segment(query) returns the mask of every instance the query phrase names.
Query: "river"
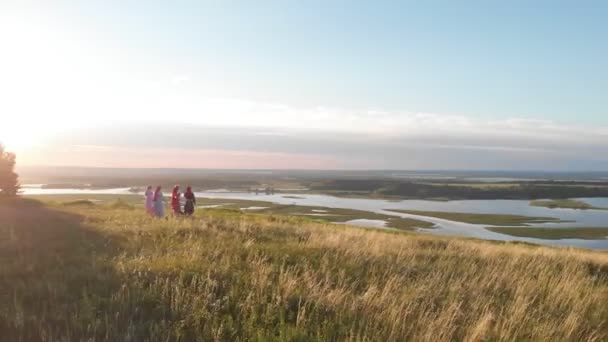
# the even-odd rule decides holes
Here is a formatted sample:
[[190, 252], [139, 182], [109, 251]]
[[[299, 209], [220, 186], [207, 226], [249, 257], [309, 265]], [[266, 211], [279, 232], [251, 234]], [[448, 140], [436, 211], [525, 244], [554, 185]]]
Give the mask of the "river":
[[[608, 249], [608, 240], [595, 240], [573, 239], [550, 240], [531, 238], [517, 237], [491, 232], [484, 228], [489, 225], [478, 225], [424, 216], [397, 213], [390, 210], [412, 210], [496, 214], [503, 214], [557, 218], [569, 223], [556, 223], [534, 224], [539, 227], [608, 227], [608, 211], [600, 210], [551, 209], [547, 208], [530, 206], [528, 200], [468, 200], [448, 201], [406, 200], [395, 201], [391, 200], [356, 198], [346, 198], [317, 194], [306, 194], [298, 193], [294, 194], [282, 193], [271, 195], [237, 192], [204, 191], [195, 193], [197, 197], [266, 201], [281, 204], [291, 204], [335, 208], [352, 209], [412, 218], [430, 222], [436, 224], [436, 229], [425, 229], [424, 232], [435, 234], [452, 235], [494, 240], [515, 241], [524, 241], [533, 243], [564, 246], [572, 246], [596, 249]], [[22, 195], [59, 194], [131, 194], [127, 188], [95, 190], [81, 189], [45, 189], [38, 186], [33, 187], [23, 186]], [[595, 206], [608, 207], [608, 198], [582, 199]], [[353, 224], [365, 226], [378, 226], [379, 222], [369, 222], [365, 220], [359, 220]]]

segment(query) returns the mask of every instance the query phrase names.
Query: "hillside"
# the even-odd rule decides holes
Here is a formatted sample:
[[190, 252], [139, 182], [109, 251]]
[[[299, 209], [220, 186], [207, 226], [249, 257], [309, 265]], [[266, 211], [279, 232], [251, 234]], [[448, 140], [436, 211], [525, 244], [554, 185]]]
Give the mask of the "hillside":
[[33, 200], [0, 201], [0, 335], [9, 340], [129, 340], [133, 341], [222, 340], [370, 340], [379, 341], [494, 340], [599, 341], [608, 339], [608, 253], [439, 237], [410, 233], [363, 229], [322, 223], [303, 218], [248, 214], [230, 210], [200, 210], [194, 219], [157, 220], [125, 205], [104, 206], [83, 202], [69, 206], [42, 204]]

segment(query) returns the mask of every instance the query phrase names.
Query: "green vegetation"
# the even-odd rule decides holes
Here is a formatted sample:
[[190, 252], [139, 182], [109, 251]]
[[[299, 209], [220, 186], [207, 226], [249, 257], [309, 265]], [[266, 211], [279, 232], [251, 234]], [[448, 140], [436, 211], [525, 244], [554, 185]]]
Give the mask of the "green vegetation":
[[482, 224], [502, 226], [521, 226], [536, 223], [559, 222], [561, 221], [559, 219], [546, 217], [532, 217], [516, 215], [496, 214], [484, 214], [466, 213], [444, 212], [428, 211], [406, 210], [401, 210], [385, 209], [388, 211], [403, 213], [422, 216], [434, 217], [454, 221], [475, 224]]
[[[219, 208], [237, 211], [252, 207], [259, 208], [251, 212], [269, 215], [283, 215], [303, 217], [320, 221], [340, 223], [358, 219], [368, 219], [383, 220], [387, 222], [386, 227], [403, 230], [414, 230], [418, 228], [432, 229], [435, 224], [419, 220], [410, 219], [358, 210], [310, 206], [290, 205], [285, 205], [264, 201], [212, 198], [197, 198], [197, 206], [215, 206]], [[28, 198], [40, 200], [45, 202], [70, 206], [76, 205], [81, 206], [97, 203], [115, 208], [123, 208], [132, 209], [139, 205], [143, 205], [143, 198], [139, 195], [114, 195], [101, 194], [97, 195], [39, 195], [27, 196]], [[197, 209], [201, 211], [210, 209]]]
[[[109, 194], [63, 194], [58, 195], [52, 194], [48, 195], [30, 195], [24, 197], [41, 201], [47, 203], [60, 203], [86, 201], [103, 204], [110, 204], [118, 201], [127, 203], [133, 205], [144, 205], [144, 199], [142, 195], [130, 194], [121, 195]], [[206, 198], [197, 198], [197, 206], [216, 205], [221, 205], [227, 208], [234, 209], [239, 209], [245, 207], [256, 206], [263, 207], [272, 206], [273, 203], [265, 201], [244, 200], [234, 199]]]
[[530, 202], [531, 206], [543, 207], [552, 208], [550, 209], [558, 208], [579, 209], [586, 210], [590, 209], [599, 210], [608, 210], [604, 208], [595, 207], [583, 201], [566, 199], [561, 200], [539, 200]]
[[224, 199], [218, 198], [197, 198], [197, 206], [203, 206], [216, 205], [225, 208], [238, 210], [242, 208], [253, 207], [270, 207], [274, 205], [272, 202], [255, 200]]
[[433, 223], [414, 219], [408, 218], [390, 217], [386, 219], [387, 222], [386, 227], [402, 230], [428, 229], [432, 229], [436, 226]]
[[560, 182], [527, 182], [491, 183], [481, 182], [473, 183], [428, 181], [430, 180], [410, 181], [383, 179], [337, 179], [313, 183], [310, 187], [312, 191], [341, 196], [352, 196], [381, 198], [428, 199], [440, 198], [453, 200], [464, 199], [526, 199], [555, 198], [562, 199], [578, 197], [608, 197], [608, 183]]
[[120, 199], [117, 200], [109, 204], [109, 207], [113, 209], [123, 209], [134, 210], [135, 208], [136, 207], [132, 204], [127, 202]]
[[467, 187], [482, 189], [501, 188], [511, 188], [520, 186], [520, 183], [510, 182], [506, 183], [500, 182], [495, 183], [491, 182], [471, 182], [461, 183], [457, 182], [453, 183], [445, 182], [447, 183], [430, 182], [420, 183], [425, 184], [437, 186], [438, 185], [444, 186]]
[[256, 213], [260, 213], [278, 215], [284, 215], [306, 217], [317, 220], [332, 222], [342, 223], [353, 220], [362, 219], [383, 220], [387, 222], [386, 227], [405, 230], [412, 230], [416, 228], [433, 228], [434, 224], [432, 223], [419, 220], [402, 218], [399, 217], [358, 210], [337, 208], [333, 208], [309, 206], [289, 205], [271, 204], [268, 208], [256, 211]]
[[77, 199], [79, 200], [74, 200], [62, 202], [62, 205], [69, 207], [74, 206], [92, 206], [96, 205], [93, 202], [93, 201], [86, 199]]
[[[608, 181], [596, 180], [605, 174], [585, 174], [577, 176], [577, 180], [563, 181], [540, 180], [536, 181], [515, 179], [523, 175], [502, 175], [510, 181], [494, 181], [490, 182], [473, 180], [478, 176], [483, 179], [484, 175], [446, 173], [446, 178], [424, 178], [414, 175], [410, 178], [396, 178], [392, 172], [304, 171], [235, 172], [202, 170], [167, 170], [151, 172], [144, 170], [64, 169], [59, 172], [55, 170], [31, 170], [24, 174], [28, 183], [43, 183], [45, 188], [130, 188], [134, 191], [142, 191], [148, 185], [160, 185], [169, 190], [173, 185], [192, 186], [195, 191], [215, 189], [250, 192], [259, 189], [271, 188], [278, 192], [293, 192], [297, 194], [320, 193], [342, 197], [392, 199], [418, 199], [441, 200], [476, 199], [525, 199], [529, 200], [549, 198], [562, 199], [582, 197], [608, 197]], [[531, 175], [531, 178], [540, 177], [549, 179], [562, 176], [550, 173]], [[572, 175], [561, 175], [567, 178]]]
[[426, 198], [426, 200], [438, 202], [446, 202], [450, 201], [450, 199], [446, 197], [429, 197], [431, 198]]
[[106, 205], [80, 206], [44, 205], [29, 199], [0, 204], [0, 334], [6, 341], [57, 340], [124, 340], [199, 341], [272, 340], [383, 340], [502, 340], [599, 341], [608, 339], [608, 254], [581, 250], [494, 243], [389, 231], [351, 228], [274, 215], [245, 214], [223, 210], [202, 210], [193, 218], [157, 220], [137, 210], [113, 209]]
[[18, 176], [15, 172], [15, 161], [16, 157], [14, 153], [6, 151], [4, 145], [0, 144], [0, 196], [15, 196], [19, 190], [20, 187], [19, 184]]
[[560, 239], [586, 239], [593, 240], [606, 239], [608, 236], [608, 228], [600, 227], [587, 227], [565, 228], [550, 228], [524, 227], [526, 228], [518, 227], [489, 227], [488, 230], [495, 232], [512, 236], [545, 239], [555, 240]]

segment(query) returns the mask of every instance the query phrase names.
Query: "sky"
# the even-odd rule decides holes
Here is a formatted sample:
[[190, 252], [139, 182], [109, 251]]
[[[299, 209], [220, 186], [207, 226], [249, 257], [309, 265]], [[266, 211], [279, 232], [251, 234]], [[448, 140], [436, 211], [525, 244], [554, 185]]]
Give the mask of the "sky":
[[17, 154], [19, 165], [130, 167], [288, 169], [397, 169], [556, 170], [565, 171], [608, 170], [608, 1], [213, 1], [26, 1], [0, 0], [0, 141]]

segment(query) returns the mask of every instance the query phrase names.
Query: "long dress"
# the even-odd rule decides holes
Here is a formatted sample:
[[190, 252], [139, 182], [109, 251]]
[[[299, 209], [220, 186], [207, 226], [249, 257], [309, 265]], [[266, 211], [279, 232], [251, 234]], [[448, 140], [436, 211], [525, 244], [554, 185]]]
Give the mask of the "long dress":
[[148, 213], [153, 215], [155, 213], [154, 204], [154, 192], [151, 190], [146, 190], [145, 195], [145, 206], [146, 210]]
[[180, 195], [182, 195], [178, 192], [171, 195], [171, 206], [173, 210], [174, 214], [178, 215], [182, 214], [181, 210], [180, 201]]
[[156, 197], [156, 198], [154, 202], [154, 211], [156, 216], [162, 218], [165, 214], [164, 197], [162, 193], [163, 192], [159, 192]]
[[194, 208], [196, 203], [196, 199], [194, 193], [190, 192], [186, 192], [184, 195], [185, 199], [186, 199], [186, 203], [184, 207], [184, 213], [189, 216], [193, 214], [194, 212]]

